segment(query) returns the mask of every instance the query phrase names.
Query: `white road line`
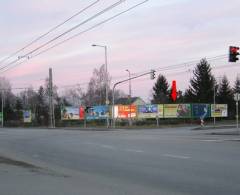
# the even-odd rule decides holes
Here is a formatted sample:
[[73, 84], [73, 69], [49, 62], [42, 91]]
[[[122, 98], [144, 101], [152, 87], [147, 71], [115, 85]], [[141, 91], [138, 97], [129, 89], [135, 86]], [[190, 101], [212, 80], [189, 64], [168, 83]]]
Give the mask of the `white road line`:
[[105, 148], [110, 149], [114, 149], [116, 148], [110, 145], [107, 145], [99, 144], [99, 146]]
[[110, 145], [100, 144], [95, 143], [91, 142], [85, 142], [84, 144], [88, 145], [92, 145], [96, 147], [100, 147], [108, 149], [113, 149], [111, 150], [115, 149], [115, 147]]
[[191, 157], [190, 156], [176, 155], [168, 154], [164, 154], [163, 156], [172, 158], [185, 159], [190, 159]]
[[126, 149], [125, 151], [130, 152], [141, 153], [145, 152], [143, 150], [139, 150], [131, 149]]
[[208, 140], [208, 139], [204, 140], [200, 140], [198, 141], [207, 142], [222, 142], [224, 140], [211, 139]]

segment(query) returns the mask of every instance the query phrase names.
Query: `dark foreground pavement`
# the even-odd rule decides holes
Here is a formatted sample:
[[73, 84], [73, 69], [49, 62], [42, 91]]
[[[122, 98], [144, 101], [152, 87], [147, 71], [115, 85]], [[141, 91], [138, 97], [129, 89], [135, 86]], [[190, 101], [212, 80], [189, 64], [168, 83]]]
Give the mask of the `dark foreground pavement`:
[[32, 129], [0, 129], [0, 194], [14, 195], [63, 194], [120, 195], [132, 195], [171, 194], [222, 195], [233, 195], [240, 194], [240, 136], [228, 135], [210, 135], [205, 131], [191, 131], [189, 127], [172, 129], [129, 131], [75, 131]]

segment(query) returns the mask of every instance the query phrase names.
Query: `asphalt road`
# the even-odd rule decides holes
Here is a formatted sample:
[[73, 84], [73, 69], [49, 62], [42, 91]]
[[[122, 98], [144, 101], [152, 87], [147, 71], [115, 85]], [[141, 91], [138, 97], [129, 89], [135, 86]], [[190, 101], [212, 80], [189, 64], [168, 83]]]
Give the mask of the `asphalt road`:
[[227, 195], [235, 195], [240, 194], [240, 136], [206, 135], [206, 131], [190, 131], [188, 127], [172, 129], [116, 131], [77, 131], [34, 129], [0, 129], [0, 194], [14, 195], [43, 194], [65, 194], [118, 195], [150, 195], [154, 194], [159, 195], [186, 195], [191, 194], [198, 195]]

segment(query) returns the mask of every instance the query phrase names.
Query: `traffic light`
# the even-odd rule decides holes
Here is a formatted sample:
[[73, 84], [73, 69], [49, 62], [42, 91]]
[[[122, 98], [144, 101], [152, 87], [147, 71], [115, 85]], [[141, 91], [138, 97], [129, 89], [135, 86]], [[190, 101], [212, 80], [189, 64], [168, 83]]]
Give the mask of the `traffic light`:
[[155, 70], [151, 70], [150, 75], [150, 77], [152, 80], [155, 79], [155, 73], [156, 71]]
[[238, 56], [239, 54], [238, 49], [239, 51], [239, 47], [234, 46], [230, 46], [229, 49], [229, 62], [235, 62], [239, 60]]

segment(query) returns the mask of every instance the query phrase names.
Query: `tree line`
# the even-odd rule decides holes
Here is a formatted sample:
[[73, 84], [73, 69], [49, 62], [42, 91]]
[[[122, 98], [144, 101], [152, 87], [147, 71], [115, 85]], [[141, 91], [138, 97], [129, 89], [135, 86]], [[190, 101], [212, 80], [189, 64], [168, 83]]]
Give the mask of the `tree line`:
[[[0, 78], [0, 86], [1, 92], [0, 97], [4, 99], [3, 108], [3, 115], [5, 123], [11, 125], [15, 124], [17, 125], [16, 121], [23, 121], [23, 110], [31, 110], [32, 116], [32, 120], [33, 124], [37, 125], [46, 126], [49, 124], [49, 84], [48, 77], [45, 81], [44, 85], [42, 85], [36, 90], [31, 87], [20, 91], [18, 94], [13, 93], [10, 82], [4, 78]], [[111, 104], [112, 101], [113, 93], [110, 87], [111, 78], [108, 73], [106, 76], [105, 66], [103, 65], [98, 69], [94, 69], [92, 77], [91, 77], [85, 93], [80, 84], [73, 87], [66, 88], [62, 94], [58, 94], [58, 87], [55, 85], [53, 88], [54, 112], [56, 121], [61, 120], [61, 108], [65, 106], [81, 106], [79, 105], [87, 106], [104, 105], [106, 98], [105, 90], [107, 85], [109, 93], [108, 96]], [[119, 90], [115, 90], [115, 98], [125, 97], [126, 96], [123, 92]], [[0, 106], [2, 106], [2, 102], [0, 100]], [[106, 80], [108, 81], [106, 84]]]
[[[196, 66], [189, 84], [189, 87], [183, 92], [179, 90], [176, 103], [213, 103], [214, 91], [215, 89], [216, 99], [216, 103], [228, 104], [229, 112], [229, 117], [235, 117], [235, 103], [233, 97], [234, 93], [240, 93], [240, 79], [236, 78], [235, 85], [231, 87], [226, 76], [223, 76], [219, 82], [212, 73], [211, 67], [209, 63], [206, 59], [202, 59]], [[21, 121], [23, 117], [22, 114], [22, 110], [31, 110], [32, 113], [33, 123], [37, 125], [48, 125], [49, 119], [49, 82], [46, 78], [45, 83], [36, 90], [30, 87], [21, 91], [17, 94], [13, 93], [10, 82], [4, 78], [0, 78], [1, 98], [3, 97], [4, 101], [3, 107], [4, 113], [4, 121], [10, 122], [13, 121]], [[62, 94], [58, 94], [58, 86], [53, 87], [54, 108], [56, 121], [61, 120], [61, 108], [64, 106], [77, 106], [81, 105], [85, 106], [104, 105], [106, 97], [105, 90], [108, 86], [110, 105], [112, 101], [113, 93], [110, 87], [111, 77], [105, 70], [105, 66], [103, 65], [99, 68], [94, 70], [86, 89], [84, 91], [80, 85], [65, 89]], [[152, 90], [151, 103], [155, 104], [172, 103], [173, 102], [170, 96], [171, 92], [171, 88], [165, 76], [160, 73]], [[126, 97], [126, 94], [119, 90], [115, 90], [115, 98]]]
[[[189, 87], [183, 92], [179, 90], [178, 93], [177, 103], [214, 103], [214, 93], [215, 95], [215, 102], [219, 104], [228, 104], [229, 116], [232, 119], [235, 115], [235, 108], [234, 93], [240, 93], [240, 79], [238, 76], [236, 79], [233, 87], [231, 87], [228, 78], [224, 75], [219, 79], [212, 74], [212, 70], [210, 64], [206, 59], [202, 59], [196, 66], [193, 72], [193, 76], [190, 80]], [[156, 104], [163, 103], [173, 103], [173, 102], [170, 96], [171, 94], [171, 88], [165, 76], [161, 74], [158, 77], [156, 82], [153, 87], [152, 99], [151, 102]]]

